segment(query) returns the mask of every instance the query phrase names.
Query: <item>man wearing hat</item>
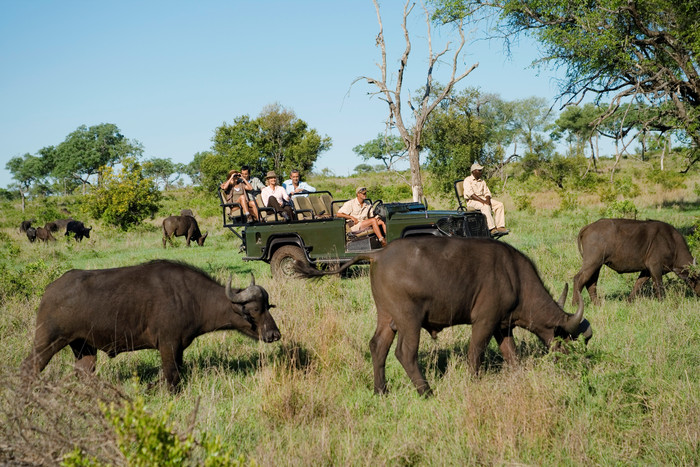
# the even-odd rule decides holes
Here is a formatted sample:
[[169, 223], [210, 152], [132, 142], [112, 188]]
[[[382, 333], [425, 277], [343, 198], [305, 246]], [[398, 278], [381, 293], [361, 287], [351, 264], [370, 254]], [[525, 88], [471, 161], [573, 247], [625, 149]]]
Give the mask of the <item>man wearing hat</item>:
[[268, 171], [265, 180], [267, 185], [261, 192], [261, 197], [264, 205], [273, 208], [276, 212], [281, 214], [285, 221], [290, 221], [293, 217], [293, 212], [290, 203], [290, 199], [284, 188], [278, 185], [278, 179], [276, 173], [273, 171]]
[[488, 228], [492, 235], [504, 235], [510, 232], [505, 226], [504, 204], [492, 198], [491, 193], [485, 182], [481, 177], [483, 168], [477, 161], [471, 165], [471, 175], [465, 178], [463, 184], [463, 195], [467, 200], [466, 204], [467, 208], [477, 210], [481, 212], [486, 216]]
[[357, 232], [371, 228], [377, 237], [382, 247], [386, 246], [386, 241], [384, 237], [384, 233], [386, 229], [385, 223], [380, 218], [376, 217], [369, 218], [369, 211], [371, 206], [367, 199], [367, 190], [365, 186], [361, 186], [356, 188], [356, 197], [344, 203], [338, 211], [337, 217], [346, 219], [348, 221], [352, 222], [351, 229], [352, 232]]

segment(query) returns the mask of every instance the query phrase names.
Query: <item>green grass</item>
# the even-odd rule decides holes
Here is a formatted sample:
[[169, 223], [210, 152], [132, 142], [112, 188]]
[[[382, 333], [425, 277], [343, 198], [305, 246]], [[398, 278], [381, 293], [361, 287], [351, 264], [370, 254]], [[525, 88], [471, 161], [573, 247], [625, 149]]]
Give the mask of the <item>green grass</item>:
[[[131, 352], [112, 359], [100, 353], [96, 378], [131, 396], [144, 395], [148, 409], [160, 414], [173, 402], [173, 422], [183, 431], [220, 435], [233, 450], [263, 465], [404, 465], [525, 464], [529, 465], [658, 464], [698, 465], [700, 454], [700, 300], [672, 274], [665, 276], [667, 299], [657, 302], [649, 288], [634, 304], [625, 301], [637, 276], [603, 269], [599, 284], [602, 306], [592, 307], [585, 292], [586, 312], [595, 332], [587, 348], [579, 346], [567, 355], [547, 354], [533, 335], [520, 329], [515, 332], [521, 363], [515, 368], [504, 366], [494, 341], [487, 351], [484, 376], [470, 377], [465, 358], [471, 330], [468, 326], [448, 328], [435, 340], [422, 333], [419, 360], [435, 393], [431, 399], [420, 398], [392, 351], [387, 360], [387, 379], [391, 393], [380, 398], [372, 393], [372, 367], [368, 343], [374, 331], [375, 312], [365, 266], [352, 278], [274, 283], [266, 263], [242, 263], [238, 239], [221, 228], [216, 205], [176, 192], [156, 219], [147, 222], [137, 232], [123, 233], [94, 222], [92, 237], [78, 244], [60, 239], [53, 245], [31, 244], [16, 231], [22, 215], [12, 211], [0, 226], [4, 236], [0, 324], [0, 342], [5, 353], [0, 368], [0, 452], [24, 453], [31, 444], [13, 414], [18, 408], [14, 375], [30, 348], [36, 308], [46, 285], [70, 268], [100, 269], [134, 264], [157, 258], [182, 260], [202, 268], [223, 282], [232, 274], [235, 285], [247, 285], [250, 271], [270, 293], [274, 316], [283, 335], [281, 342], [264, 345], [230, 331], [199, 337], [185, 352], [184, 382], [180, 392], [172, 396], [159, 381], [160, 361], [157, 351]], [[589, 206], [567, 213], [538, 208], [536, 215], [510, 209], [507, 214], [512, 234], [502, 239], [531, 256], [550, 292], [557, 297], [566, 281], [570, 284], [581, 263], [574, 241], [580, 227], [599, 218], [600, 206]], [[62, 402], [77, 397], [67, 390], [48, 408], [59, 413], [61, 422], [47, 423], [37, 410], [22, 415], [43, 430], [39, 437], [56, 440], [54, 458], [64, 452], [58, 435], [72, 434], [71, 444], [110, 443], [76, 406]], [[176, 248], [162, 249], [159, 222], [166, 215], [192, 204], [208, 237], [205, 246], [185, 248], [183, 238], [176, 239]], [[640, 201], [641, 218], [656, 218], [688, 230], [700, 217], [700, 203], [693, 199], [682, 206]], [[43, 372], [39, 385], [74, 384], [71, 352], [64, 348]]]

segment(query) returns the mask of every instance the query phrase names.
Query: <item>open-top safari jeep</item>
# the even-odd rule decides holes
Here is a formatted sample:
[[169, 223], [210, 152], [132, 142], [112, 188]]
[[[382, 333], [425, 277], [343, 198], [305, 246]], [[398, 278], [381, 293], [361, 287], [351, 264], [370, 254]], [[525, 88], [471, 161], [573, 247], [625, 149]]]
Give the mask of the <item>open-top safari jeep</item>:
[[[351, 232], [345, 220], [335, 215], [346, 200], [334, 200], [328, 191], [292, 196], [294, 217], [288, 222], [270, 208], [263, 207], [259, 194], [256, 199], [260, 215], [260, 221], [248, 223], [239, 203], [227, 203], [220, 191], [223, 225], [240, 238], [245, 261], [264, 261], [270, 264], [272, 274], [277, 277], [294, 277], [293, 261], [306, 261], [311, 264], [332, 266], [343, 264], [359, 253], [381, 248], [381, 244], [371, 229], [355, 234]], [[371, 216], [380, 216], [386, 224], [386, 241], [390, 242], [399, 238], [420, 235], [475, 237], [490, 237], [484, 216], [479, 212], [468, 212], [464, 210], [429, 210], [425, 203], [383, 203], [380, 199], [372, 203]]]

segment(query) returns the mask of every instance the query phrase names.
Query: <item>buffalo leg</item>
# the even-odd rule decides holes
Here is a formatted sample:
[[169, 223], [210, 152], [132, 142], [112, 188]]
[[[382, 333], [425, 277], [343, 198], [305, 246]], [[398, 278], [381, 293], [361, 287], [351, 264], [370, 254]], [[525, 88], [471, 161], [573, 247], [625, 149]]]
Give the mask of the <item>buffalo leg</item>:
[[183, 350], [180, 345], [175, 344], [173, 345], [164, 344], [159, 349], [161, 356], [163, 375], [166, 382], [170, 385], [170, 389], [174, 391], [179, 383], [180, 379], [180, 371], [182, 367], [183, 359]]
[[594, 267], [584, 265], [578, 273], [574, 277], [574, 289], [572, 297], [572, 304], [578, 305], [578, 300], [582, 289], [586, 287], [592, 302], [597, 306], [600, 303], [597, 295], [597, 283], [601, 267], [602, 266]]
[[76, 359], [75, 368], [87, 373], [94, 373], [96, 366], [96, 359], [97, 349], [81, 339], [69, 343]]
[[517, 356], [512, 332], [512, 328], [502, 328], [497, 330], [494, 334], [504, 359], [509, 365], [513, 366], [517, 364]]
[[395, 355], [404, 368], [420, 395], [429, 395], [431, 392], [429, 385], [421, 371], [418, 364], [418, 351], [421, 327], [417, 325], [411, 327], [410, 325], [399, 328]]
[[[468, 361], [474, 375], [478, 375], [482, 363], [485, 350], [491, 338], [499, 327], [489, 322], [484, 323], [474, 323], [472, 326], [472, 334], [468, 349]], [[513, 355], [515, 352], [513, 343], [513, 345]], [[506, 348], [509, 344], [505, 344]]]
[[38, 342], [37, 339], [29, 356], [25, 358], [21, 365], [21, 372], [26, 375], [32, 377], [36, 377], [47, 365], [54, 355], [68, 344], [68, 342], [62, 339], [49, 342]]
[[391, 317], [387, 314], [378, 313], [377, 322], [377, 327], [374, 335], [370, 341], [370, 349], [372, 357], [374, 372], [374, 391], [378, 394], [382, 394], [387, 392], [385, 369], [387, 355], [395, 337], [396, 333], [391, 326]]
[[641, 289], [641, 288], [650, 278], [649, 271], [641, 271], [639, 276], [635, 283], [631, 292], [628, 298], [628, 302], [632, 302]]

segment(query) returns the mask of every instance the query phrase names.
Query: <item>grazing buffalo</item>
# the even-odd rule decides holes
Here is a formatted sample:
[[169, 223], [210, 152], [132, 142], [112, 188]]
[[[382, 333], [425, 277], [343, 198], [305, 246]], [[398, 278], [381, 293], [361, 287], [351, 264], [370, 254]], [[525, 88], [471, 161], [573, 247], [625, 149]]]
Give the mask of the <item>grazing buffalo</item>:
[[55, 239], [51, 233], [51, 231], [43, 227], [40, 227], [36, 228], [36, 238], [44, 242], [53, 241], [55, 241]]
[[643, 284], [651, 277], [653, 281], [656, 295], [660, 300], [663, 296], [662, 276], [672, 270], [700, 296], [700, 276], [691, 273], [689, 267], [695, 263], [684, 238], [673, 226], [663, 222], [650, 220], [644, 221], [625, 219], [601, 219], [582, 228], [578, 236], [578, 248], [582, 258], [582, 266], [579, 272], [575, 275], [573, 297], [574, 301], [578, 300], [581, 290], [586, 287], [593, 303], [599, 304], [596, 288], [601, 266], [606, 265], [618, 273], [641, 272], [628, 299], [633, 300]]
[[371, 287], [377, 311], [377, 328], [370, 342], [370, 348], [374, 369], [374, 388], [377, 393], [386, 393], [385, 366], [387, 354], [396, 334], [398, 338], [395, 354], [421, 395], [431, 390], [419, 367], [417, 359], [421, 328], [426, 329], [435, 338], [442, 329], [459, 324], [472, 324], [472, 333], [467, 359], [474, 374], [479, 372], [485, 350], [491, 338], [495, 337], [505, 360], [512, 365], [517, 361], [513, 333], [514, 326], [525, 328], [537, 335], [546, 346], [553, 347], [555, 337], [570, 339], [583, 335], [587, 340], [593, 335], [590, 325], [583, 317], [583, 304], [581, 300], [575, 315], [569, 315], [562, 310], [568, 286], [557, 304], [545, 288], [532, 261], [510, 245], [488, 239], [469, 239], [453, 237], [418, 237], [395, 240], [382, 250], [358, 256], [335, 271], [320, 271], [305, 263], [297, 262], [294, 267], [302, 276], [311, 277], [341, 272], [361, 260], [369, 259]]
[[52, 228], [50, 229], [54, 232], [57, 232], [63, 230], [65, 231], [68, 225], [74, 219], [70, 218], [65, 218], [67, 219], [58, 219], [49, 223], [44, 227], [47, 227], [50, 223]]
[[67, 224], [66, 229], [65, 236], [70, 236], [70, 234], [74, 234], [76, 241], [80, 242], [83, 237], [90, 238], [90, 232], [92, 228], [86, 228], [82, 222], [74, 220], [70, 220]]
[[37, 235], [36, 228], [32, 227], [28, 227], [26, 230], [26, 235], [29, 240], [32, 243], [36, 241]]
[[188, 215], [186, 216], [170, 216], [164, 219], [162, 224], [163, 228], [163, 237], [162, 241], [164, 249], [166, 246], [166, 241], [170, 242], [172, 246], [172, 236], [186, 236], [186, 244], [189, 248], [191, 239], [192, 240], [196, 241], [199, 246], [203, 246], [205, 240], [208, 234], [206, 231], [204, 235], [201, 234], [197, 221], [194, 217]]
[[183, 360], [183, 352], [195, 338], [203, 334], [219, 330], [234, 329], [252, 338], [272, 342], [280, 339], [280, 333], [270, 312], [269, 296], [264, 288], [255, 285], [254, 276], [246, 289], [233, 289], [230, 282], [224, 287], [203, 272], [184, 264], [161, 259], [135, 266], [101, 270], [71, 270], [49, 285], [44, 293], [37, 312], [35, 339], [31, 352], [22, 364], [22, 373], [34, 378], [63, 347], [70, 346], [76, 358], [76, 368], [92, 372], [95, 368], [97, 349], [102, 350], [112, 357], [122, 352], [144, 349], [156, 349], [160, 352], [164, 377], [173, 390], [179, 383]]
[[27, 230], [31, 227], [33, 222], [35, 222], [35, 219], [30, 219], [32, 220], [25, 220], [21, 222], [20, 228], [20, 232], [27, 232]]

